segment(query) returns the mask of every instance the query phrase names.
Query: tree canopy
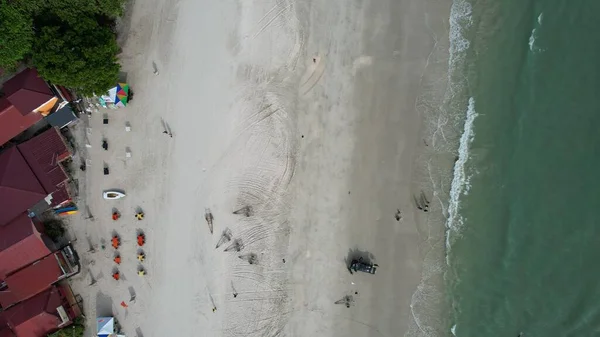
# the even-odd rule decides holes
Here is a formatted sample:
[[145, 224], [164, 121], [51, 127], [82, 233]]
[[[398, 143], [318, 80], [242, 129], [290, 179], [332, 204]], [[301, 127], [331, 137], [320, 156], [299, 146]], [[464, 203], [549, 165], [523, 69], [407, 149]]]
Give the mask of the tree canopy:
[[42, 27], [34, 42], [32, 61], [41, 76], [45, 79], [53, 83], [76, 89], [83, 94], [87, 95], [104, 92], [116, 84], [120, 68], [116, 56], [118, 49], [115, 36], [111, 29], [101, 26], [94, 19], [83, 17], [76, 21], [59, 25], [51, 25]]
[[113, 30], [115, 19], [121, 15], [126, 0], [0, 0], [0, 67], [12, 69], [20, 62], [25, 62], [38, 69], [39, 74], [45, 79], [55, 84], [75, 89], [83, 94], [102, 93], [117, 83], [120, 67], [115, 56], [119, 50]]
[[82, 15], [102, 15], [113, 19], [122, 15], [124, 5], [127, 0], [14, 0], [15, 4], [35, 17], [43, 14], [50, 10], [63, 20], [68, 20], [76, 18]]
[[14, 68], [18, 62], [22, 60], [31, 50], [34, 37], [33, 24], [33, 18], [15, 6], [9, 4], [4, 0], [0, 0], [0, 67], [10, 69]]

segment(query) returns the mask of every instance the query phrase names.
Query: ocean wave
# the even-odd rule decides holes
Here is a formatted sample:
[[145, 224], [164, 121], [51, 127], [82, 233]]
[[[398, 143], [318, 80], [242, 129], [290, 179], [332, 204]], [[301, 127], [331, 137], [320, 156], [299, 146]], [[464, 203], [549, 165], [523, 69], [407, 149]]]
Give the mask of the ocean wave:
[[470, 3], [465, 0], [455, 0], [451, 7], [449, 25], [450, 23], [449, 39], [450, 43], [449, 50], [450, 54], [449, 61], [449, 73], [456, 67], [458, 63], [464, 60], [465, 52], [470, 46], [470, 42], [464, 35], [464, 31], [472, 25], [472, 7]]
[[[472, 6], [467, 0], [455, 0], [451, 6], [450, 17], [450, 31], [449, 35], [450, 43], [449, 71], [448, 73], [450, 90], [446, 98], [450, 103], [450, 114], [454, 114], [465, 107], [461, 104], [456, 104], [458, 94], [462, 93], [468, 84], [464, 74], [466, 52], [470, 46], [470, 42], [466, 36], [466, 32], [472, 25], [472, 15], [473, 11]], [[467, 112], [467, 119], [464, 125], [464, 131], [459, 142], [459, 157], [454, 166], [454, 175], [451, 184], [450, 198], [448, 208], [448, 217], [446, 221], [446, 247], [447, 253], [450, 251], [449, 230], [458, 227], [457, 222], [463, 222], [458, 213], [458, 208], [459, 198], [465, 189], [469, 189], [465, 185], [464, 163], [468, 156], [468, 150], [469, 140], [471, 136], [467, 135], [467, 144], [463, 145], [466, 131], [472, 134], [472, 124], [476, 114], [474, 108], [474, 99], [470, 97]], [[446, 255], [447, 264], [448, 262], [448, 253]], [[469, 123], [469, 115], [472, 119]]]
[[[446, 245], [448, 253], [452, 244], [450, 239], [452, 232], [458, 232], [463, 224], [463, 219], [459, 213], [460, 207], [460, 199], [462, 195], [466, 195], [470, 188], [470, 175], [467, 174], [466, 165], [469, 158], [469, 149], [475, 135], [474, 128], [474, 121], [478, 115], [475, 109], [475, 99], [473, 97], [469, 98], [463, 132], [459, 142], [458, 157], [455, 162], [453, 171], [454, 173], [451, 185], [450, 194], [450, 199], [448, 209], [448, 218], [446, 224], [447, 231], [446, 238]], [[447, 263], [449, 263], [447, 254]]]
[[531, 34], [529, 38], [529, 47], [530, 51], [534, 52], [538, 52], [543, 51], [540, 47], [536, 47], [536, 39], [538, 31], [538, 28], [540, 28], [542, 24], [543, 20], [543, 12], [542, 12], [538, 15], [537, 20], [537, 25], [534, 29], [533, 27]]
[[531, 51], [535, 51], [534, 48], [535, 40], [536, 28], [533, 28], [531, 34], [529, 38], [529, 46]]

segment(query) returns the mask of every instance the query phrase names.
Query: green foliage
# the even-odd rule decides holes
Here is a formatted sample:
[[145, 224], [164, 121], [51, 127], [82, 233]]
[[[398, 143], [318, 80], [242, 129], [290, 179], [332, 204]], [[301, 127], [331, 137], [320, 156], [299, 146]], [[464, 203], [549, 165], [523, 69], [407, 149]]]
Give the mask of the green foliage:
[[114, 19], [122, 15], [124, 5], [127, 0], [14, 0], [15, 4], [35, 17], [47, 15], [47, 11], [51, 11], [62, 20], [67, 21], [71, 21], [78, 18], [82, 15], [86, 16], [99, 15], [108, 17]]
[[18, 63], [31, 56], [32, 65], [36, 67], [43, 78], [53, 83], [76, 89], [82, 94], [103, 93], [117, 82], [120, 67], [117, 62], [116, 55], [119, 50], [116, 41], [116, 37], [111, 28], [116, 18], [123, 14], [123, 8], [126, 0], [0, 0], [0, 68], [14, 69]]
[[33, 26], [33, 19], [27, 13], [20, 11], [17, 7], [7, 3], [5, 0], [0, 0], [0, 67], [10, 69], [14, 69], [17, 63], [23, 59], [31, 50], [34, 35]]
[[74, 320], [73, 324], [58, 331], [52, 334], [48, 335], [48, 337], [83, 337], [84, 335], [85, 327], [83, 319], [79, 317]]
[[56, 241], [64, 235], [65, 231], [65, 229], [61, 221], [53, 220], [44, 223], [44, 233], [51, 239], [56, 242]]
[[94, 18], [86, 17], [81, 17], [69, 23], [55, 24], [42, 27], [36, 37], [34, 43], [32, 61], [41, 76], [52, 83], [75, 89], [86, 96], [95, 93], [104, 93], [117, 82], [120, 68], [116, 56], [119, 49], [114, 34], [109, 27], [101, 26]]

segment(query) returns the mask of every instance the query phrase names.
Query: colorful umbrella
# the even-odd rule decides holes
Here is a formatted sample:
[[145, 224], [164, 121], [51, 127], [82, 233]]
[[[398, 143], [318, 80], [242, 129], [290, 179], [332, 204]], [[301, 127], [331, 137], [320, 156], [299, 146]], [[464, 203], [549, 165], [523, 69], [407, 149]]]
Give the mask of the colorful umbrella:
[[120, 107], [126, 106], [128, 102], [129, 89], [129, 85], [125, 83], [118, 83], [116, 87], [111, 88], [108, 92], [108, 98], [113, 102], [115, 106]]
[[118, 83], [116, 89], [116, 97], [114, 101], [116, 106], [126, 106], [128, 101], [129, 89], [129, 85], [125, 83]]

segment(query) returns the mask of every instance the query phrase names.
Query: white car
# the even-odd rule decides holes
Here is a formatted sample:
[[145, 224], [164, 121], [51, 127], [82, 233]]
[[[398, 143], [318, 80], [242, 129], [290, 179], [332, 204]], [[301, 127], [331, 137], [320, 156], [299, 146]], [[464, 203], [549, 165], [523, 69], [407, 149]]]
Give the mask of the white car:
[[103, 198], [107, 200], [114, 200], [119, 199], [126, 196], [125, 193], [118, 191], [112, 190], [107, 191], [103, 192]]

